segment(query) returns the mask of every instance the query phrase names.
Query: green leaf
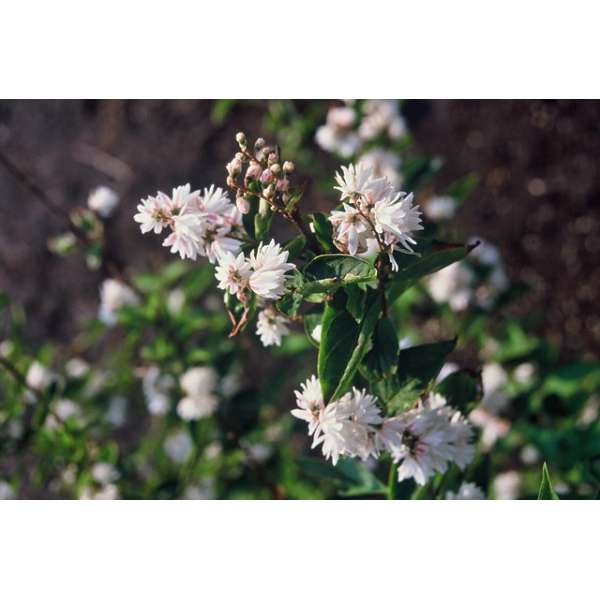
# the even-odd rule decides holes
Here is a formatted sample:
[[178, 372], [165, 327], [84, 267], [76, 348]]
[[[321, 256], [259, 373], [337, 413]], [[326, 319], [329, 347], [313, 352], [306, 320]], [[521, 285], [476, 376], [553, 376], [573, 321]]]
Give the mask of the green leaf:
[[269, 232], [271, 225], [273, 214], [271, 210], [267, 210], [269, 211], [264, 215], [257, 213], [254, 219], [254, 224], [255, 238], [259, 241], [263, 241]]
[[455, 199], [460, 207], [465, 201], [466, 201], [477, 185], [479, 181], [478, 175], [472, 173], [458, 179], [449, 186], [447, 190], [447, 194]]
[[345, 290], [348, 297], [348, 299], [346, 306], [347, 309], [358, 322], [364, 313], [365, 302], [367, 294], [365, 289], [362, 288], [365, 286], [356, 285], [346, 286]]
[[426, 344], [412, 347], [400, 351], [398, 361], [398, 367], [396, 379], [399, 389], [414, 379], [417, 383], [417, 386], [421, 389], [427, 388], [429, 384], [439, 373], [445, 361], [448, 354], [454, 350], [457, 339]]
[[538, 495], [538, 500], [560, 500], [559, 496], [556, 493], [553, 488], [547, 466], [548, 465], [544, 462], [542, 470], [542, 478], [540, 487]]
[[359, 327], [354, 319], [344, 308], [345, 294], [338, 292], [332, 301], [326, 303], [322, 321], [322, 329], [318, 360], [318, 376], [325, 401], [332, 399], [346, 370], [358, 340], [359, 334]]
[[447, 399], [450, 405], [467, 415], [481, 400], [483, 393], [481, 378], [479, 374], [466, 370], [462, 370], [452, 373], [436, 386], [436, 390]]
[[393, 323], [388, 317], [384, 317], [377, 323], [373, 337], [373, 348], [365, 355], [361, 371], [368, 379], [373, 380], [384, 378], [396, 371], [399, 352], [399, 344]]
[[289, 252], [288, 260], [293, 260], [300, 256], [306, 245], [306, 238], [302, 235], [298, 235], [286, 243], [283, 248], [285, 250]]
[[315, 236], [325, 251], [330, 252], [336, 249], [332, 241], [333, 230], [332, 225], [324, 214], [320, 213], [315, 213], [311, 215], [315, 232]]
[[325, 292], [331, 293], [340, 287], [355, 284], [377, 281], [377, 272], [374, 266], [366, 260], [346, 255], [333, 254], [319, 256], [310, 261], [303, 271], [306, 281], [301, 292], [306, 296], [314, 293]]
[[311, 344], [318, 348], [320, 344], [312, 337], [312, 333], [315, 328], [316, 327], [321, 324], [322, 316], [323, 316], [321, 312], [316, 313], [311, 313], [303, 315], [303, 322], [305, 333], [307, 337]]
[[368, 350], [372, 335], [380, 315], [382, 306], [381, 297], [378, 292], [372, 292], [367, 302], [367, 308], [364, 316], [360, 323], [358, 337], [356, 344], [339, 381], [332, 395], [332, 399], [340, 397], [352, 383], [354, 377], [365, 355]]
[[436, 272], [465, 257], [471, 250], [475, 246], [462, 246], [460, 247], [441, 250], [422, 256], [415, 255], [404, 258], [403, 263], [394, 277], [389, 287], [388, 292], [389, 303], [393, 303], [404, 291], [412, 286], [422, 278]]

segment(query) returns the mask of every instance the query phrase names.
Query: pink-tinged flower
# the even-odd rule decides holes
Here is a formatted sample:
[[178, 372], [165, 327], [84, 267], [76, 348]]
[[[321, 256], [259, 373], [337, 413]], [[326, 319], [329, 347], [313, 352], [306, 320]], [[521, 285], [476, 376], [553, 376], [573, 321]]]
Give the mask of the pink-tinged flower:
[[294, 264], [286, 262], [289, 254], [288, 252], [281, 249], [280, 245], [271, 240], [268, 245], [260, 244], [258, 248], [250, 254], [249, 263], [253, 271], [250, 277], [249, 284], [251, 289], [260, 297], [264, 299], [276, 300], [282, 296], [284, 292], [285, 282], [287, 277], [286, 273], [294, 268]]
[[366, 237], [372, 237], [372, 233], [370, 235], [370, 227], [364, 217], [360, 214], [359, 210], [345, 203], [342, 211], [332, 211], [329, 220], [335, 229], [334, 238], [341, 248], [352, 255], [356, 255]]
[[133, 305], [139, 302], [138, 298], [134, 291], [125, 284], [115, 279], [105, 279], [101, 286], [100, 293], [100, 304], [98, 316], [101, 321], [110, 326], [116, 324], [118, 310], [127, 305]]
[[218, 287], [234, 295], [241, 294], [248, 285], [251, 271], [251, 267], [242, 252], [236, 256], [230, 252], [222, 252], [218, 257], [218, 264], [215, 270], [215, 276], [219, 282]]
[[256, 331], [265, 347], [273, 345], [280, 346], [282, 341], [282, 336], [289, 334], [289, 330], [287, 326], [291, 321], [279, 314], [270, 307], [259, 312], [257, 319], [257, 326]]
[[319, 418], [321, 411], [324, 407], [323, 397], [318, 379], [313, 375], [300, 385], [300, 391], [295, 391], [296, 401], [298, 408], [292, 410], [291, 414], [296, 417], [307, 422], [309, 435], [313, 435], [319, 424]]
[[140, 229], [143, 234], [152, 231], [157, 234], [161, 233], [163, 229], [169, 226], [172, 221], [172, 217], [169, 198], [163, 192], [158, 192], [156, 197], [150, 196], [141, 200], [141, 202], [137, 207], [138, 213], [134, 216], [134, 220], [140, 224]]
[[351, 199], [358, 195], [365, 195], [373, 178], [373, 170], [361, 162], [357, 165], [352, 164], [341, 167], [341, 173], [336, 173], [335, 178], [338, 185], [333, 188], [339, 190], [342, 195], [340, 200]]
[[194, 213], [185, 213], [172, 217], [172, 224], [173, 231], [163, 242], [163, 246], [171, 248], [171, 253], [178, 253], [182, 259], [189, 258], [195, 261], [201, 250], [203, 228], [197, 217]]
[[401, 192], [393, 196], [388, 196], [376, 202], [373, 207], [373, 213], [376, 231], [381, 234], [391, 234], [394, 246], [400, 244], [399, 250], [409, 253], [413, 253], [414, 251], [409, 244], [417, 244], [410, 234], [414, 231], [423, 230], [420, 217], [420, 211], [418, 206], [413, 206], [413, 194], [406, 195]]

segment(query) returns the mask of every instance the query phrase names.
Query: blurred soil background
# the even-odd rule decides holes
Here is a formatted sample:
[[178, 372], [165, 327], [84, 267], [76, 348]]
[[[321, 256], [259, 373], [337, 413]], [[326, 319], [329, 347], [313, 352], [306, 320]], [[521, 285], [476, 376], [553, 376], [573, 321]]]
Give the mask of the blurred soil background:
[[[476, 234], [500, 247], [510, 277], [532, 288], [514, 306], [515, 313], [531, 317], [537, 330], [559, 344], [566, 355], [583, 353], [590, 358], [600, 358], [600, 312], [596, 300], [600, 295], [600, 102], [574, 101], [407, 101], [402, 108], [416, 142], [409, 152], [444, 157], [444, 165], [432, 190], [443, 194], [445, 185], [468, 173], [476, 173], [481, 181], [456, 219], [456, 229], [464, 239]], [[154, 235], [142, 236], [132, 219], [138, 199], [161, 189], [168, 192], [175, 185], [190, 182], [194, 188], [225, 184], [225, 165], [235, 151], [234, 134], [241, 129], [251, 136], [263, 135], [264, 102], [236, 102], [220, 126], [211, 119], [212, 101], [80, 101], [0, 101], [0, 151], [26, 171], [64, 209], [85, 205], [89, 191], [97, 185], [109, 185], [122, 195], [121, 206], [106, 228], [113, 254], [136, 269], [151, 269], [171, 259]], [[0, 288], [26, 307], [29, 336], [32, 341], [67, 340], [78, 331], [80, 320], [96, 315], [101, 274], [87, 269], [79, 253], [61, 259], [47, 250], [47, 238], [65, 231], [64, 222], [52, 215], [0, 165]], [[310, 208], [330, 209], [337, 195], [309, 186], [306, 200]], [[320, 164], [332, 174], [341, 163], [312, 143]], [[314, 102], [298, 101], [297, 111], [314, 110]], [[330, 101], [317, 101], [322, 107], [323, 120]]]

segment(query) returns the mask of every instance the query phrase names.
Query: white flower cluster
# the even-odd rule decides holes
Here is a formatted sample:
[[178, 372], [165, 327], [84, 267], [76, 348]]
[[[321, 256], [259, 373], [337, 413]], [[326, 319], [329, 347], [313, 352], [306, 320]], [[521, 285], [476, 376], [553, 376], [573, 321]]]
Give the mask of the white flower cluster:
[[218, 380], [217, 373], [210, 367], [193, 367], [185, 372], [181, 377], [179, 383], [181, 388], [186, 395], [180, 400], [177, 406], [177, 414], [184, 420], [189, 421], [196, 420], [207, 417], [213, 414], [217, 408], [219, 399], [214, 393], [217, 386]]
[[[429, 278], [428, 285], [429, 292], [435, 301], [441, 303], [448, 303], [453, 310], [458, 312], [464, 310], [470, 305], [474, 304], [483, 308], [489, 308], [497, 296], [508, 287], [509, 281], [503, 266], [499, 251], [496, 247], [488, 242], [482, 242], [477, 248], [473, 250], [466, 261], [457, 262], [437, 272]], [[486, 272], [482, 275], [477, 275], [482, 271]]]
[[326, 124], [317, 129], [315, 137], [317, 144], [326, 151], [338, 154], [345, 158], [349, 158], [361, 150], [365, 142], [369, 142], [382, 135], [386, 135], [392, 140], [397, 140], [407, 132], [406, 124], [398, 109], [398, 102], [394, 100], [367, 100], [362, 107], [363, 118], [359, 120], [357, 110], [349, 103], [344, 106], [330, 108], [326, 118]]
[[100, 290], [100, 304], [98, 317], [102, 322], [108, 326], [116, 325], [118, 318], [117, 312], [126, 305], [136, 305], [139, 301], [138, 297], [132, 289], [117, 279], [106, 279], [102, 284]]
[[242, 252], [236, 256], [230, 252], [224, 252], [218, 255], [218, 265], [215, 270], [215, 276], [219, 282], [218, 287], [236, 296], [242, 301], [246, 299], [246, 294], [249, 289], [261, 300], [277, 300], [284, 294], [287, 272], [294, 268], [294, 264], [287, 262], [289, 252], [282, 250], [279, 244], [272, 240], [268, 245], [260, 243], [257, 249], [251, 252], [248, 258]]
[[279, 314], [270, 306], [263, 310], [258, 314], [256, 331], [262, 342], [265, 347], [274, 345], [281, 346], [282, 336], [289, 334], [289, 330], [287, 326], [291, 321]]
[[191, 185], [187, 184], [173, 189], [171, 198], [159, 190], [156, 196], [150, 196], [142, 201], [137, 207], [138, 211], [133, 219], [140, 224], [141, 233], [153, 232], [159, 234], [164, 229], [170, 231], [162, 246], [170, 247], [172, 253], [178, 253], [182, 259], [189, 258], [195, 261], [198, 256], [206, 256], [211, 263], [215, 263], [220, 252], [237, 252], [242, 244], [236, 235], [241, 226], [241, 214], [230, 200], [227, 192], [213, 186], [204, 189], [203, 195], [199, 190], [191, 191]]
[[449, 407], [442, 396], [432, 395], [419, 403], [416, 408], [391, 418], [384, 417], [377, 403], [377, 398], [363, 390], [353, 389], [337, 400], [325, 405], [318, 379], [313, 375], [295, 393], [298, 408], [291, 411], [294, 416], [308, 423], [308, 432], [313, 438], [312, 448], [322, 445], [323, 455], [335, 465], [341, 456], [356, 457], [365, 460], [370, 457], [377, 458], [383, 450], [389, 452], [394, 462], [400, 465], [397, 470], [398, 482], [412, 477], [421, 486], [436, 472], [444, 473], [449, 463], [456, 463], [461, 469], [471, 462], [474, 456], [474, 447], [471, 443], [472, 429], [461, 413]]
[[332, 211], [329, 219], [334, 228], [334, 240], [338, 248], [343, 252], [361, 257], [372, 257], [384, 251], [389, 257], [393, 269], [397, 271], [398, 265], [392, 254], [396, 251], [407, 253], [414, 253], [411, 244], [416, 244], [411, 233], [422, 229], [419, 206], [413, 206], [413, 194], [398, 193], [387, 177], [376, 177], [372, 169], [363, 163], [342, 167], [342, 172], [336, 174], [336, 189], [340, 191], [344, 209]]

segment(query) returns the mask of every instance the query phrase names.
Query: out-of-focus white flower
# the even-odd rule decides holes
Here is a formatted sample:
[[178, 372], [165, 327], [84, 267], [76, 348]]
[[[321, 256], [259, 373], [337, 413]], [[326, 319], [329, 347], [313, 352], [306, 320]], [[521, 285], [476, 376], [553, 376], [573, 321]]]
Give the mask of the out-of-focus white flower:
[[123, 283], [115, 279], [105, 279], [101, 286], [100, 293], [100, 304], [98, 316], [101, 321], [109, 326], [115, 325], [118, 319], [117, 314], [118, 310], [127, 305], [134, 305], [138, 303], [138, 298], [133, 290]]
[[53, 372], [38, 361], [34, 361], [30, 365], [26, 375], [26, 382], [28, 387], [41, 392], [47, 389], [56, 378], [56, 376]]
[[206, 460], [215, 460], [221, 456], [223, 448], [221, 443], [217, 441], [209, 443], [204, 450], [203, 455]]
[[118, 480], [120, 476], [117, 470], [112, 464], [104, 462], [96, 463], [91, 467], [90, 471], [93, 478], [96, 482], [102, 485], [107, 485], [113, 483]]
[[5, 480], [0, 480], [0, 500], [13, 500], [16, 496], [15, 492], [11, 485]]
[[215, 270], [215, 276], [218, 281], [218, 288], [225, 290], [231, 294], [240, 296], [244, 289], [248, 286], [251, 270], [250, 265], [242, 252], [236, 256], [229, 252], [224, 252], [218, 256], [218, 264]]
[[526, 384], [531, 382], [534, 377], [536, 372], [535, 367], [532, 363], [523, 363], [516, 367], [513, 372], [513, 375], [516, 381], [522, 384]]
[[286, 262], [289, 254], [288, 251], [282, 250], [279, 244], [272, 240], [268, 245], [260, 244], [258, 248], [250, 254], [249, 263], [253, 271], [250, 276], [249, 283], [251, 289], [260, 297], [264, 299], [277, 300], [283, 295], [286, 278], [286, 273], [294, 268], [294, 264]]
[[503, 390], [508, 380], [508, 375], [501, 365], [494, 363], [487, 363], [482, 370], [483, 397], [481, 405], [484, 409], [493, 414], [497, 414], [506, 408], [510, 401], [510, 396]]
[[259, 312], [257, 319], [257, 326], [256, 331], [260, 338], [263, 345], [267, 347], [272, 345], [281, 346], [282, 336], [289, 334], [289, 330], [287, 326], [291, 321], [279, 314], [270, 307]]
[[495, 496], [498, 500], [511, 500], [517, 498], [520, 490], [521, 480], [519, 473], [515, 471], [507, 471], [495, 477], [493, 481], [493, 485]]
[[188, 500], [209, 500], [214, 499], [216, 494], [215, 492], [214, 481], [210, 478], [206, 478], [197, 484], [188, 485], [185, 489], [183, 499]]
[[185, 372], [180, 379], [180, 386], [187, 395], [180, 400], [177, 406], [177, 412], [180, 417], [185, 420], [196, 420], [209, 416], [215, 412], [218, 404], [218, 398], [214, 393], [218, 380], [216, 372], [211, 367], [194, 367]]
[[273, 451], [271, 447], [265, 444], [257, 443], [252, 444], [248, 444], [244, 446], [248, 459], [253, 462], [258, 463], [263, 463], [267, 461], [271, 456]]
[[180, 430], [167, 436], [163, 446], [166, 453], [173, 462], [177, 464], [182, 464], [186, 462], [192, 454], [193, 448], [193, 442], [188, 432], [184, 430]]
[[79, 498], [82, 500], [115, 500], [119, 499], [119, 489], [115, 484], [111, 483], [102, 486], [99, 490], [95, 490], [90, 487], [85, 487], [81, 492]]
[[402, 184], [403, 178], [400, 170], [402, 161], [398, 155], [380, 148], [374, 148], [360, 156], [360, 162], [372, 170], [375, 177], [385, 177], [394, 187], [398, 187]]
[[423, 209], [426, 216], [432, 221], [437, 222], [452, 219], [456, 213], [458, 207], [455, 199], [450, 196], [434, 196], [426, 202]]
[[446, 500], [485, 500], [485, 495], [483, 491], [476, 484], [467, 482], [463, 482], [456, 493], [449, 491], [446, 495]]
[[65, 371], [67, 375], [75, 379], [78, 379], [83, 377], [89, 372], [90, 366], [86, 361], [78, 357], [74, 357], [67, 361], [65, 365]]
[[430, 294], [435, 301], [441, 303], [448, 303], [454, 311], [461, 311], [467, 308], [473, 295], [472, 286], [474, 281], [474, 277], [470, 270], [457, 262], [435, 273], [429, 278], [427, 286]]
[[585, 427], [590, 425], [595, 422], [598, 418], [600, 406], [599, 400], [597, 396], [591, 396], [585, 403], [582, 410], [577, 422], [581, 426]]
[[328, 112], [326, 120], [326, 124], [319, 127], [316, 132], [315, 137], [317, 144], [326, 151], [339, 154], [346, 159], [360, 150], [361, 145], [361, 141], [358, 135], [353, 129], [356, 118], [356, 112], [350, 107], [337, 107], [331, 108]]
[[524, 464], [528, 465], [532, 465], [537, 463], [540, 459], [540, 454], [538, 450], [535, 446], [531, 444], [527, 444], [522, 448], [520, 453], [520, 457]]
[[93, 189], [88, 198], [87, 203], [89, 208], [100, 215], [101, 217], [106, 218], [110, 216], [118, 205], [120, 200], [118, 194], [110, 188], [105, 186], [101, 186]]
[[177, 315], [182, 309], [185, 304], [186, 298], [184, 290], [181, 288], [175, 288], [168, 294], [167, 299], [167, 308], [170, 314]]
[[311, 333], [311, 337], [318, 343], [320, 343], [322, 331], [322, 325], [318, 323], [313, 329]]
[[398, 100], [368, 100], [364, 106], [365, 115], [362, 120], [358, 131], [361, 139], [366, 140], [371, 140], [380, 135], [386, 133], [393, 140], [400, 138], [408, 131], [404, 119], [399, 112]]
[[160, 369], [154, 365], [145, 369], [143, 372], [142, 384], [147, 408], [152, 415], [163, 415], [168, 412], [170, 405], [170, 399], [169, 394], [174, 387], [175, 383], [173, 378], [167, 374], [161, 374]]
[[469, 421], [482, 429], [480, 441], [481, 448], [486, 451], [490, 450], [497, 440], [505, 436], [510, 429], [511, 423], [507, 420], [499, 417], [482, 408], [478, 407], [469, 414]]
[[243, 384], [241, 374], [237, 371], [233, 371], [221, 378], [219, 385], [219, 391], [221, 395], [227, 398], [233, 397], [242, 387]]
[[13, 349], [13, 343], [9, 340], [3, 340], [0, 344], [0, 357], [7, 358], [11, 353]]
[[75, 402], [67, 398], [63, 398], [56, 401], [53, 407], [54, 413], [61, 421], [65, 421], [71, 418], [78, 418], [82, 416], [82, 411], [80, 406]]
[[128, 400], [123, 396], [113, 396], [110, 400], [108, 409], [105, 415], [106, 421], [117, 427], [121, 427], [126, 421], [127, 406]]

